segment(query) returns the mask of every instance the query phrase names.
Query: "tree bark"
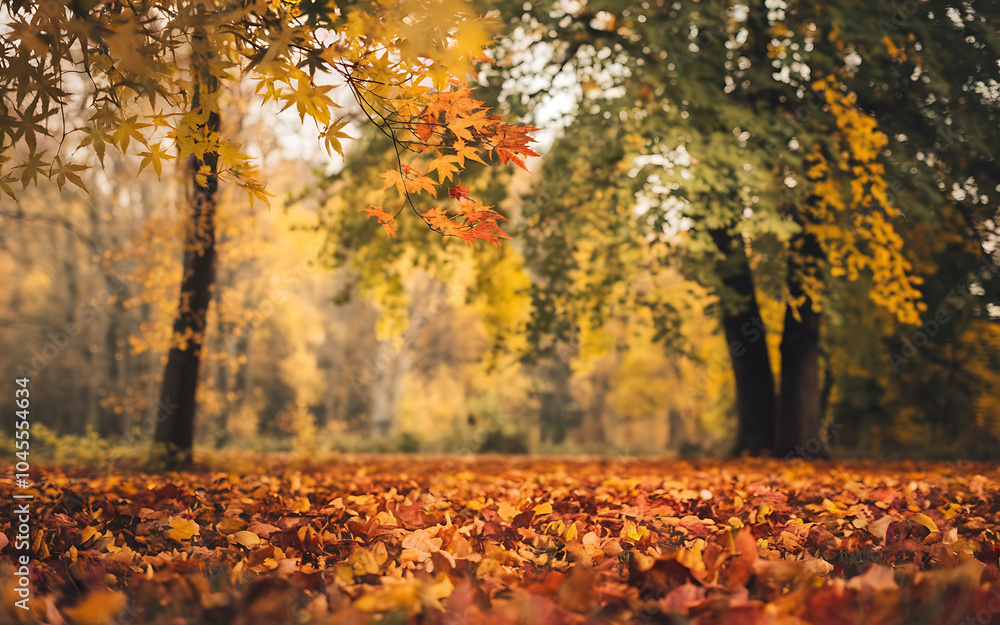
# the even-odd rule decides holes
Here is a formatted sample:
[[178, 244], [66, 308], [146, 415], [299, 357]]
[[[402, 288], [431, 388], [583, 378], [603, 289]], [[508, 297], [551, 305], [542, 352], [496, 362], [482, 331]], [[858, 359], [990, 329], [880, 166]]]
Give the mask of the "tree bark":
[[731, 359], [736, 391], [737, 433], [734, 454], [764, 455], [774, 448], [776, 409], [775, 382], [766, 341], [766, 330], [762, 320], [754, 288], [752, 275], [742, 239], [721, 229], [711, 231], [712, 237], [724, 257], [717, 268], [726, 290], [722, 323]]
[[[167, 445], [167, 468], [179, 468], [191, 463], [194, 439], [197, 383], [204, 344], [208, 309], [214, 288], [216, 255], [215, 244], [215, 223], [218, 183], [218, 153], [207, 149], [202, 158], [190, 157], [193, 190], [185, 230], [183, 269], [178, 313], [174, 322], [172, 344], [165, 369], [156, 416], [155, 443]], [[203, 35], [194, 42], [195, 56], [194, 64], [199, 74], [199, 81], [192, 100], [192, 111], [205, 117], [199, 131], [202, 137], [219, 136], [220, 116], [214, 101], [219, 82], [209, 71], [210, 54], [206, 51], [208, 43]]]
[[826, 456], [825, 437], [822, 427], [822, 397], [819, 375], [821, 316], [813, 308], [811, 299], [806, 296], [802, 286], [801, 277], [817, 270], [817, 262], [823, 252], [814, 236], [808, 233], [801, 236], [790, 257], [788, 286], [791, 297], [796, 300], [805, 298], [797, 312], [791, 304], [787, 306], [781, 346], [781, 382], [778, 436], [775, 454], [790, 459], [796, 457], [810, 459]]

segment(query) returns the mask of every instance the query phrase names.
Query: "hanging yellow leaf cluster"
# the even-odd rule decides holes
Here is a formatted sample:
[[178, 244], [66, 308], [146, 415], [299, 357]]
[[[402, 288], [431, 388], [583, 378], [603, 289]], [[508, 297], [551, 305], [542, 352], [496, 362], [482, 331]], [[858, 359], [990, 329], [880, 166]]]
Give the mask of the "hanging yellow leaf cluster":
[[[858, 109], [856, 93], [842, 91], [836, 79], [829, 77], [814, 82], [813, 88], [821, 94], [837, 125], [836, 139], [840, 152], [835, 169], [817, 146], [809, 156], [810, 167], [806, 175], [813, 187], [814, 200], [809, 209], [811, 214], [806, 227], [817, 239], [825, 252], [833, 275], [855, 280], [864, 272], [871, 274], [874, 284], [869, 294], [873, 302], [891, 312], [903, 323], [919, 323], [920, 311], [927, 309], [916, 286], [923, 281], [912, 273], [912, 266], [903, 253], [903, 240], [890, 221], [903, 215], [889, 198], [884, 165], [876, 160], [887, 143], [887, 136], [878, 129], [877, 119]], [[821, 293], [809, 293], [815, 302]]]

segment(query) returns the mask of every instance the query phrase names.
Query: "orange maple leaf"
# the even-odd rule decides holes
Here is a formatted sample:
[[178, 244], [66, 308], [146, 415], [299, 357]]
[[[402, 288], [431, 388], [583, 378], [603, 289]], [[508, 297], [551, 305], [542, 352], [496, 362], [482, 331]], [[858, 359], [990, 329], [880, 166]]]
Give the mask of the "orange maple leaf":
[[394, 238], [396, 238], [396, 231], [394, 225], [394, 217], [386, 213], [381, 206], [370, 205], [368, 208], [360, 208], [361, 212], [365, 212], [369, 218], [373, 217], [377, 218], [379, 222], [387, 233]]
[[451, 147], [455, 150], [455, 155], [458, 159], [458, 163], [460, 167], [464, 167], [466, 159], [474, 160], [481, 163], [486, 164], [479, 155], [477, 147], [467, 145], [464, 141], [456, 140]]
[[499, 246], [500, 243], [499, 239], [510, 239], [511, 237], [501, 230], [499, 226], [495, 220], [490, 219], [482, 221], [475, 225], [471, 230], [473, 238], [481, 239]]
[[428, 107], [425, 114], [433, 116], [444, 113], [446, 122], [458, 116], [470, 115], [485, 103], [482, 101], [474, 100], [468, 97], [471, 90], [464, 86], [454, 91], [439, 92]]
[[431, 162], [428, 167], [428, 173], [436, 170], [438, 174], [439, 183], [442, 183], [446, 180], [451, 180], [452, 176], [459, 171], [458, 163], [458, 157], [455, 155], [449, 155], [445, 154], [440, 156]]
[[454, 226], [454, 223], [444, 210], [436, 207], [420, 215], [430, 227], [436, 230], [443, 232]]
[[494, 130], [494, 135], [491, 139], [490, 143], [503, 163], [510, 161], [527, 171], [524, 161], [518, 155], [538, 157], [537, 153], [526, 146], [535, 140], [526, 134], [539, 129], [537, 127], [529, 126], [513, 126], [503, 123], [498, 123]]

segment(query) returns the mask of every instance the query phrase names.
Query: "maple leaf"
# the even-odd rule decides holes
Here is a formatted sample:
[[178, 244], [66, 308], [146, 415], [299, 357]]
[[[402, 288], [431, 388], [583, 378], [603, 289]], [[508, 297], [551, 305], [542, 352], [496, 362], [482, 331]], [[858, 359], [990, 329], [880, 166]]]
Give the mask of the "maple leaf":
[[369, 218], [376, 217], [386, 233], [396, 239], [396, 231], [394, 225], [394, 218], [386, 213], [381, 206], [376, 206], [372, 205], [367, 208], [361, 208], [360, 210], [368, 215]]
[[445, 118], [446, 122], [460, 116], [468, 116], [478, 109], [483, 106], [484, 102], [472, 99], [468, 97], [471, 91], [468, 87], [462, 85], [461, 87], [452, 91], [444, 91], [437, 94], [427, 108], [426, 114], [432, 116], [443, 113]]
[[139, 168], [140, 174], [147, 166], [151, 165], [159, 178], [162, 172], [162, 161], [167, 160], [172, 160], [174, 157], [161, 147], [161, 142], [149, 146], [149, 151], [140, 152], [139, 155], [143, 157]]
[[150, 126], [150, 124], [138, 121], [138, 113], [120, 121], [116, 129], [111, 137], [113, 143], [117, 145], [122, 153], [126, 152], [130, 143], [131, 139], [135, 139], [138, 143], [146, 144], [146, 140], [141, 130]]
[[443, 183], [447, 180], [451, 180], [452, 176], [460, 170], [457, 165], [458, 157], [454, 155], [442, 155], [432, 161], [428, 166], [428, 174], [432, 171], [437, 171], [439, 180], [439, 183]]
[[511, 161], [526, 171], [527, 167], [520, 156], [539, 157], [537, 153], [526, 146], [536, 140], [526, 135], [527, 133], [538, 130], [536, 126], [513, 126], [503, 123], [498, 123], [494, 129], [494, 136], [488, 141], [503, 163]]
[[82, 179], [77, 172], [86, 171], [89, 167], [68, 162], [64, 163], [60, 157], [57, 157], [54, 163], [54, 167], [55, 181], [58, 188], [62, 189], [67, 181], [77, 186], [83, 190], [87, 191]]
[[383, 178], [383, 189], [387, 189], [390, 187], [395, 186], [400, 196], [405, 196], [406, 192], [405, 182], [399, 170], [395, 169], [392, 169], [380, 174], [380, 177]]
[[47, 164], [44, 158], [44, 152], [32, 152], [27, 160], [16, 166], [14, 169], [21, 169], [20, 181], [23, 188], [27, 187], [29, 181], [33, 183], [37, 186], [37, 179], [39, 174], [42, 173]]
[[437, 127], [438, 126], [436, 117], [432, 115], [422, 115], [417, 121], [413, 123], [413, 132], [420, 140], [426, 143], [434, 134]]
[[449, 196], [454, 199], [469, 199], [469, 189], [458, 185], [454, 187], [449, 189]]
[[492, 206], [485, 206], [478, 199], [472, 198], [463, 198], [459, 200], [460, 213], [467, 223], [472, 224], [484, 220], [498, 220], [496, 219], [506, 220], [501, 214], [492, 210]]
[[327, 127], [321, 134], [328, 153], [331, 153], [331, 150], [337, 152], [342, 158], [344, 154], [340, 139], [351, 139], [350, 135], [340, 131], [350, 122], [346, 119], [341, 119]]
[[459, 166], [464, 168], [466, 159], [474, 160], [483, 164], [486, 164], [479, 155], [479, 151], [476, 147], [469, 145], [459, 139], [453, 143], [452, 147], [455, 151], [455, 156], [457, 157]]
[[446, 212], [439, 208], [434, 208], [421, 215], [424, 220], [430, 227], [443, 233], [447, 233], [447, 231], [455, 226], [453, 222]]
[[500, 242], [499, 239], [511, 239], [509, 235], [502, 231], [496, 221], [491, 219], [486, 219], [476, 224], [470, 231], [473, 239], [481, 239], [499, 246]]
[[312, 117], [320, 124], [327, 125], [330, 121], [330, 108], [339, 106], [326, 94], [334, 87], [330, 85], [315, 85], [309, 77], [302, 75], [296, 81], [297, 86], [294, 90], [282, 94], [278, 97], [286, 101], [282, 111], [287, 109], [294, 104], [302, 122], [307, 114]]

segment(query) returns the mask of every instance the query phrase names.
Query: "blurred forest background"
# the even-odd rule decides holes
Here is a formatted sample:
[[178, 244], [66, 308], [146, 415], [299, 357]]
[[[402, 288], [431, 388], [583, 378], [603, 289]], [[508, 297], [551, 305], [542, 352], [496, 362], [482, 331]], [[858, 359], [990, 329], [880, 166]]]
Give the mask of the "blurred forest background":
[[[692, 455], [726, 453], [736, 439], [736, 395], [724, 319], [735, 304], [723, 265], [734, 259], [712, 247], [712, 233], [724, 229], [741, 243], [763, 329], [759, 332], [778, 381], [783, 331], [807, 296], [817, 301], [822, 428], [815, 433], [836, 455], [991, 458], [1000, 450], [1000, 283], [987, 262], [1000, 262], [995, 221], [1000, 184], [995, 162], [998, 94], [994, 8], [919, 2], [888, 29], [840, 2], [804, 16], [770, 2], [781, 33], [759, 44], [773, 105], [747, 105], [736, 85], [755, 44], [743, 5], [710, 2], [497, 4], [507, 29], [479, 77], [476, 97], [540, 128], [530, 174], [515, 168], [468, 168], [460, 182], [508, 217], [511, 240], [501, 247], [442, 238], [413, 215], [400, 214], [395, 240], [358, 210], [383, 198], [381, 173], [396, 162], [392, 143], [358, 118], [344, 160], [330, 161], [294, 115], [232, 91], [225, 105], [226, 132], [258, 158], [276, 200], [251, 207], [243, 190], [223, 188], [218, 211], [219, 263], [200, 384], [197, 440], [200, 447], [298, 451], [519, 452]], [[177, 305], [184, 198], [183, 172], [137, 173], [140, 158], [108, 154], [104, 166], [84, 174], [88, 193], [47, 183], [0, 201], [0, 370], [8, 381], [26, 370], [32, 373], [33, 443], [59, 456], [148, 441]], [[853, 152], [843, 186], [878, 187], [900, 214], [882, 208], [853, 225], [869, 233], [860, 264], [828, 258], [805, 273], [816, 283], [790, 284], [809, 215], [804, 208], [823, 194], [823, 153]], [[855, 222], [845, 217], [819, 238], [842, 240]], [[812, 74], [832, 77], [819, 88]]]

